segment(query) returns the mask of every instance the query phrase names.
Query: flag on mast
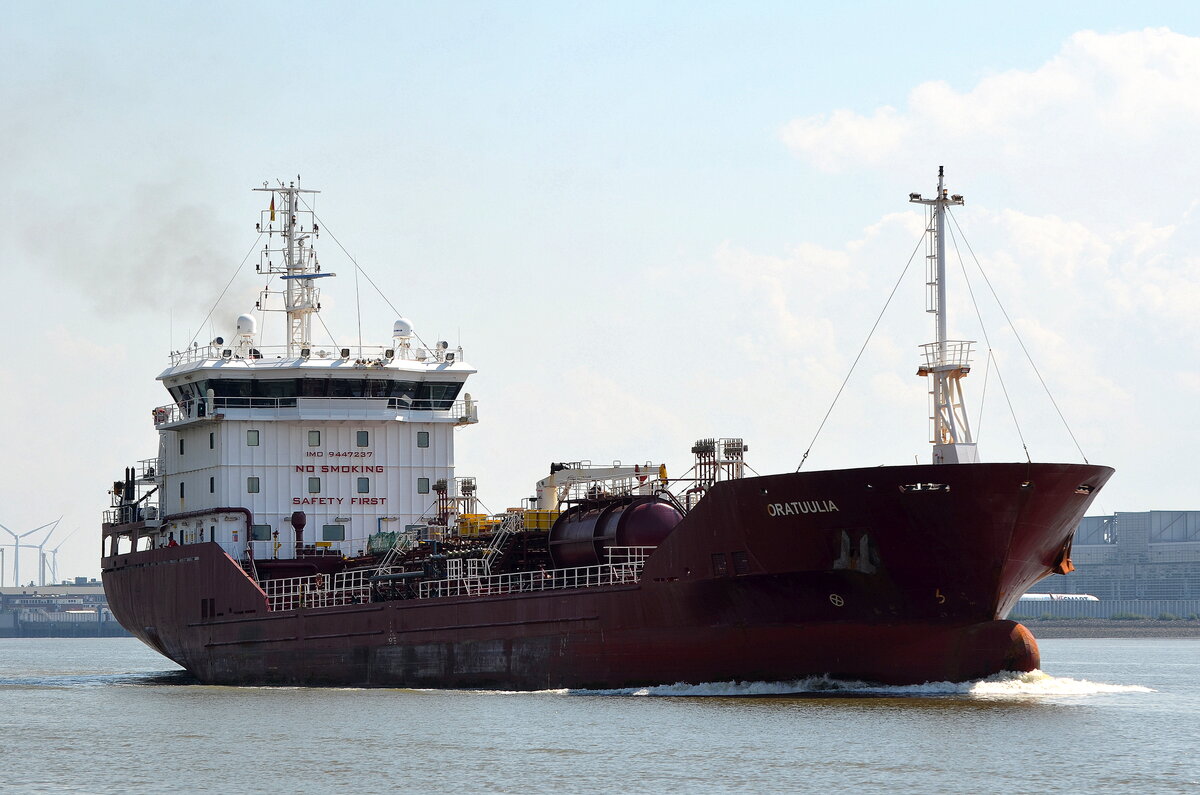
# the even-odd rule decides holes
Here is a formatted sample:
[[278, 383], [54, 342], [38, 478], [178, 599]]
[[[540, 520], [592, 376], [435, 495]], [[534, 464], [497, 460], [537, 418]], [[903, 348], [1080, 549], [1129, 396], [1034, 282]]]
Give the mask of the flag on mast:
[[274, 194], [272, 193], [271, 201], [269, 211], [270, 209], [270, 220], [273, 221], [275, 220], [275, 207]]

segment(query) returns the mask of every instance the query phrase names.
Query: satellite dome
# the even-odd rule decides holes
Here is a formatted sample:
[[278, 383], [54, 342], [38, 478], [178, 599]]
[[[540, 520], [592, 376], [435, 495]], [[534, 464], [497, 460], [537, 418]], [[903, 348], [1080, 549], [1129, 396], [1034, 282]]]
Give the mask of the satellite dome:
[[238, 334], [248, 336], [253, 336], [256, 332], [256, 320], [251, 314], [243, 314], [238, 316], [236, 325]]
[[413, 336], [413, 328], [410, 321], [403, 317], [396, 320], [393, 327], [393, 337], [398, 338], [409, 338]]

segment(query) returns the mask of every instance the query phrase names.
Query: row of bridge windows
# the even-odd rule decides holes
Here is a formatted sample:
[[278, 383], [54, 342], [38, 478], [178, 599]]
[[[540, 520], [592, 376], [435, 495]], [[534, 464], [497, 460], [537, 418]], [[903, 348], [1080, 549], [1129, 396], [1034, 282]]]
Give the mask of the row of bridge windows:
[[209, 388], [213, 393], [215, 407], [237, 408], [264, 405], [295, 406], [295, 398], [391, 398], [389, 406], [400, 409], [429, 410], [448, 410], [464, 385], [460, 382], [440, 382], [410, 381], [352, 378], [314, 378], [291, 379], [210, 379], [168, 387], [176, 401], [182, 402], [207, 398]]

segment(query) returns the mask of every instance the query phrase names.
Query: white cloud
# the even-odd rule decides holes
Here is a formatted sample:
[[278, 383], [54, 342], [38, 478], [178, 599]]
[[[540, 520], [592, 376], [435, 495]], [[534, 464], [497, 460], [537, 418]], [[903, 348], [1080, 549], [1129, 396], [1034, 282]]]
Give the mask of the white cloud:
[[911, 120], [899, 116], [894, 108], [885, 106], [877, 109], [872, 117], [863, 117], [845, 109], [791, 121], [783, 129], [781, 135], [785, 143], [796, 151], [805, 153], [822, 171], [837, 171], [844, 161], [862, 160], [879, 162], [895, 153], [913, 133]]
[[846, 109], [794, 119], [783, 126], [779, 136], [792, 150], [823, 171], [835, 171], [885, 162], [896, 155], [968, 141], [1009, 157], [1084, 147], [1093, 137], [1116, 137], [1127, 143], [1139, 143], [1159, 136], [1164, 128], [1190, 127], [1200, 122], [1200, 40], [1160, 28], [1114, 35], [1083, 31], [1072, 36], [1057, 55], [1033, 71], [1012, 70], [983, 78], [968, 91], [959, 91], [942, 81], [922, 83], [911, 90], [904, 110], [885, 105], [866, 115]]

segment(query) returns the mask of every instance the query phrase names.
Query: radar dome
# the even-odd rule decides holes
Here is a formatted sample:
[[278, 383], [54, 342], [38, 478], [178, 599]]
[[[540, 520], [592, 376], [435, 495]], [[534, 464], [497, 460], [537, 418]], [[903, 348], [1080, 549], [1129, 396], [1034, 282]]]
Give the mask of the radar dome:
[[413, 336], [413, 328], [411, 322], [405, 318], [400, 318], [395, 321], [393, 328], [393, 337], [398, 338], [409, 338]]
[[256, 320], [251, 314], [243, 314], [238, 316], [236, 325], [238, 334], [248, 336], [253, 336], [256, 332]]

